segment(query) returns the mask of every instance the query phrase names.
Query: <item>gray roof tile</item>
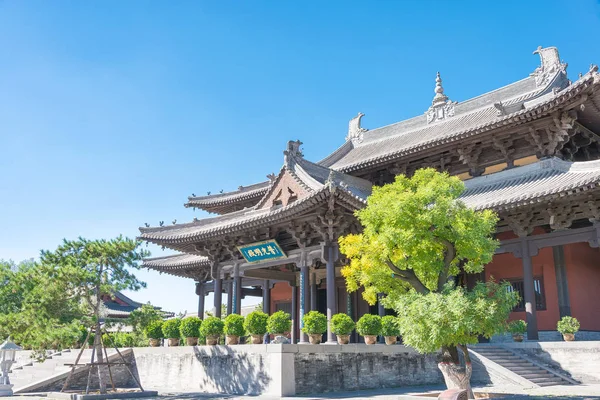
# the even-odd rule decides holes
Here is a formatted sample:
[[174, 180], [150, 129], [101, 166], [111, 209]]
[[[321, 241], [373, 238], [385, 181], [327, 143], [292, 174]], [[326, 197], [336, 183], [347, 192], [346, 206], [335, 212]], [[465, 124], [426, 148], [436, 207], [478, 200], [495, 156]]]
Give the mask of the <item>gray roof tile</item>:
[[498, 210], [512, 208], [533, 202], [545, 200], [550, 196], [571, 191], [587, 190], [598, 186], [600, 182], [600, 160], [584, 162], [568, 162], [555, 158], [550, 158], [528, 165], [500, 172], [490, 175], [474, 178], [465, 182], [466, 188], [460, 198], [470, 207], [477, 209], [493, 209]]

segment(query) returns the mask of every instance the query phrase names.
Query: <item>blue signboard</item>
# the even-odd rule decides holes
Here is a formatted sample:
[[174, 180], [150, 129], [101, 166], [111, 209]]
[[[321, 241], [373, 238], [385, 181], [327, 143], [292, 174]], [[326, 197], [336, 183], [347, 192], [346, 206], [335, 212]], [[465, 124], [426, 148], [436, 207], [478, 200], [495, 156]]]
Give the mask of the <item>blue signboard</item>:
[[238, 249], [246, 260], [251, 263], [263, 261], [287, 258], [287, 255], [283, 251], [275, 240], [267, 240], [269, 241], [259, 242], [242, 246], [238, 246]]

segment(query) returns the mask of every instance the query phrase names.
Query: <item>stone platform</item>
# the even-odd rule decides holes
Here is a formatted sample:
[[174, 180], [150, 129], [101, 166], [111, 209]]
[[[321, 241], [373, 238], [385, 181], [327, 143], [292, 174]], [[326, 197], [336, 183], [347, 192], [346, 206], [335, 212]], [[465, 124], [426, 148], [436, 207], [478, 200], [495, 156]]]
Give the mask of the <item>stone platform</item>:
[[265, 345], [211, 346], [156, 348], [135, 348], [134, 353], [137, 372], [145, 389], [158, 390], [167, 388], [173, 392], [198, 392], [252, 395], [289, 396], [300, 394], [387, 388], [403, 386], [439, 384], [444, 381], [437, 366], [436, 355], [422, 355], [411, 349], [401, 345], [392, 346], [355, 344], [337, 345], [270, 344]]

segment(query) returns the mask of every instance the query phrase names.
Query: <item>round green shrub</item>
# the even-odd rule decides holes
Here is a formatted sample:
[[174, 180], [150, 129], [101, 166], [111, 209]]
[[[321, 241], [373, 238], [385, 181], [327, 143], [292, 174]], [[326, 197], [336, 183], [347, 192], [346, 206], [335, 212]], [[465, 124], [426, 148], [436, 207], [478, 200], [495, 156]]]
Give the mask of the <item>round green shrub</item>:
[[163, 327], [163, 321], [154, 321], [147, 326], [145, 330], [146, 336], [151, 339], [162, 339], [164, 338]]
[[196, 338], [200, 335], [199, 331], [203, 320], [197, 317], [193, 316], [184, 319], [181, 321], [180, 330], [181, 336], [185, 338]]
[[377, 315], [365, 314], [359, 320], [356, 327], [357, 331], [361, 336], [370, 335], [378, 335], [381, 333], [382, 325], [381, 317]]
[[224, 322], [220, 318], [214, 317], [205, 318], [200, 327], [200, 331], [203, 337], [212, 336], [219, 336], [223, 334]]
[[399, 321], [397, 317], [389, 315], [382, 317], [381, 322], [382, 327], [381, 330], [381, 336], [390, 336], [395, 337], [400, 336], [400, 330]]
[[324, 334], [327, 330], [327, 316], [317, 311], [311, 311], [303, 316], [303, 325], [302, 332], [309, 334]]
[[244, 327], [246, 331], [250, 334], [259, 335], [264, 335], [267, 331], [267, 322], [269, 317], [266, 313], [259, 311], [253, 311], [246, 316], [244, 323]]
[[177, 318], [173, 318], [168, 320], [164, 322], [162, 329], [164, 334], [166, 338], [179, 338], [180, 336], [180, 329], [181, 319]]
[[557, 330], [562, 334], [573, 334], [579, 331], [580, 327], [580, 323], [576, 318], [569, 316], [564, 316], [557, 324]]
[[355, 324], [351, 317], [343, 313], [339, 313], [332, 316], [331, 321], [331, 329], [334, 334], [339, 335], [350, 335], [355, 328]]
[[244, 317], [238, 314], [230, 314], [225, 318], [224, 323], [224, 331], [226, 335], [239, 336], [244, 336], [245, 334], [244, 321]]
[[513, 320], [515, 321], [511, 321], [508, 325], [508, 329], [511, 334], [516, 335], [521, 335], [527, 332], [527, 323], [523, 320]]
[[105, 338], [103, 335], [104, 345], [109, 348], [115, 346], [119, 348], [136, 347], [137, 343], [136, 339], [132, 333], [126, 332], [118, 332], [114, 333], [111, 333], [109, 338]]
[[272, 334], [282, 334], [291, 330], [291, 323], [292, 323], [290, 314], [280, 310], [269, 316], [267, 323], [267, 331]]

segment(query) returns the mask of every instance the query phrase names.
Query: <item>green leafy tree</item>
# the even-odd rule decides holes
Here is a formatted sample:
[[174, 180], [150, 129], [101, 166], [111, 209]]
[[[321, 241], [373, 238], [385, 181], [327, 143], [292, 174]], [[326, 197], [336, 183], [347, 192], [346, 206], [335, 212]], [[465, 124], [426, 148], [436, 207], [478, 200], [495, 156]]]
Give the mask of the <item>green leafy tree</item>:
[[78, 298], [74, 296], [68, 281], [64, 280], [54, 280], [46, 266], [30, 261], [26, 261], [19, 264], [2, 261], [0, 267], [0, 337], [4, 338], [11, 335], [14, 340], [25, 348], [39, 351], [40, 355], [45, 354], [44, 350], [51, 348], [55, 349], [74, 345], [78, 342], [80, 321], [84, 318], [84, 313]]
[[155, 321], [159, 321], [163, 320], [163, 312], [153, 306], [149, 303], [143, 305], [139, 308], [131, 312], [128, 317], [128, 323], [132, 328], [133, 332], [144, 331], [147, 326]]
[[[505, 287], [493, 283], [480, 285], [471, 293], [453, 285], [453, 278], [461, 273], [478, 273], [490, 262], [498, 244], [493, 235], [498, 217], [490, 210], [478, 211], [469, 208], [458, 199], [465, 187], [458, 178], [430, 169], [420, 169], [410, 178], [399, 174], [392, 184], [374, 188], [365, 208], [355, 213], [363, 227], [363, 232], [339, 238], [340, 249], [352, 262], [341, 270], [350, 292], [364, 286], [364, 298], [371, 304], [375, 304], [378, 292], [386, 294], [385, 306], [396, 310], [400, 319], [400, 328], [404, 342], [421, 352], [431, 352], [441, 349], [444, 363], [439, 363], [448, 387], [470, 388], [470, 361], [466, 344], [476, 342], [478, 335], [489, 336], [504, 329], [507, 315], [516, 303], [516, 295], [508, 293]], [[465, 367], [459, 367], [458, 347], [463, 353], [466, 361]], [[436, 325], [427, 322], [431, 312], [435, 314]], [[486, 313], [494, 315], [487, 318], [474, 318]], [[440, 307], [433, 310], [432, 303]], [[430, 331], [424, 330], [426, 326], [432, 327]], [[472, 304], [467, 300], [478, 300]]]
[[[81, 300], [83, 310], [88, 322], [95, 326], [95, 332], [101, 332], [101, 321], [103, 317], [103, 307], [102, 296], [113, 296], [117, 291], [126, 290], [138, 290], [146, 285], [138, 279], [129, 269], [139, 269], [139, 262], [150, 253], [139, 248], [141, 242], [120, 236], [111, 240], [89, 240], [82, 238], [72, 241], [66, 240], [54, 251], [42, 251], [40, 263], [49, 278], [53, 281], [66, 282], [68, 287], [66, 292]], [[100, 393], [106, 393], [106, 386], [105, 367], [101, 366], [98, 370]], [[99, 363], [103, 362], [101, 335], [96, 334], [94, 344]]]

